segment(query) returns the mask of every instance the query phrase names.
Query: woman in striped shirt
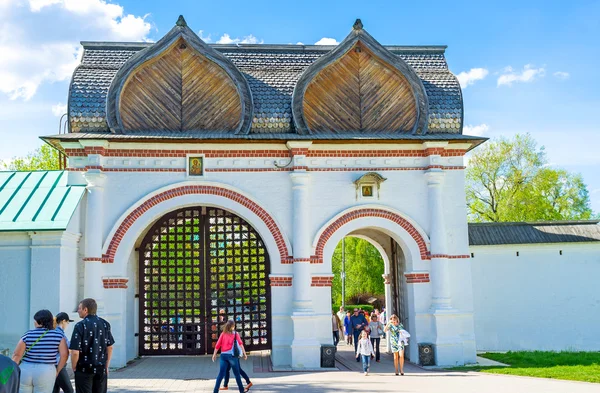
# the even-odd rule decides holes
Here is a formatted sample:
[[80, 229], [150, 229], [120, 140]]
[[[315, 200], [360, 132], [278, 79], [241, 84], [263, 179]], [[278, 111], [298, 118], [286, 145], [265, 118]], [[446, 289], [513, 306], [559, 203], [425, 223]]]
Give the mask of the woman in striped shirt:
[[[64, 335], [54, 329], [54, 322], [52, 313], [47, 310], [40, 310], [34, 316], [34, 322], [35, 328], [26, 332], [21, 338], [14, 352], [12, 360], [17, 363], [21, 362], [20, 367], [21, 371], [20, 390], [21, 393], [51, 393], [53, 389], [55, 380], [61, 369], [65, 366], [68, 356], [68, 349]], [[56, 357], [60, 353], [60, 361], [56, 366]]]

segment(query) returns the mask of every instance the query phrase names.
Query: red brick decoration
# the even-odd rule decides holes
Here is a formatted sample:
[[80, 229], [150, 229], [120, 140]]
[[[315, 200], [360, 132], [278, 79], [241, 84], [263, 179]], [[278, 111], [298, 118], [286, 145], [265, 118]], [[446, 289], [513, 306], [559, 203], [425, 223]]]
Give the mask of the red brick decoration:
[[340, 228], [347, 223], [355, 219], [367, 217], [377, 217], [387, 219], [398, 224], [409, 233], [416, 242], [420, 251], [421, 259], [425, 260], [429, 258], [427, 247], [425, 241], [421, 235], [412, 224], [402, 217], [394, 213], [385, 210], [372, 208], [366, 208], [352, 211], [340, 217], [326, 228], [321, 235], [318, 241], [316, 249], [316, 255], [311, 258], [313, 263], [323, 263], [323, 256], [324, 246], [332, 235]]
[[312, 276], [311, 285], [311, 287], [331, 287], [332, 285], [333, 277], [329, 276]]
[[254, 202], [246, 197], [234, 191], [219, 187], [214, 186], [194, 185], [184, 186], [165, 191], [148, 199], [135, 209], [123, 220], [110, 242], [106, 253], [103, 257], [103, 262], [108, 263], [113, 263], [117, 249], [124, 236], [137, 219], [143, 215], [146, 211], [160, 203], [179, 196], [189, 195], [204, 194], [221, 196], [232, 200], [244, 206], [256, 214], [267, 226], [274, 238], [280, 253], [281, 261], [287, 260], [289, 257], [283, 235], [274, 220], [264, 209]]
[[291, 277], [273, 276], [275, 277], [270, 277], [270, 285], [273, 287], [279, 286], [280, 287], [291, 287], [293, 278]]
[[292, 156], [301, 155], [307, 156], [309, 153], [309, 149], [307, 148], [291, 148], [290, 151]]
[[428, 259], [439, 258], [458, 259], [463, 259], [470, 258], [470, 255], [457, 255], [439, 254], [431, 254]]
[[127, 287], [128, 279], [126, 278], [103, 278], [103, 284], [104, 288], [109, 289], [126, 289], [128, 286]]
[[407, 273], [406, 275], [405, 273], [406, 281], [408, 284], [417, 283], [426, 283], [430, 282], [429, 273]]
[[87, 257], [83, 258], [83, 261], [88, 262], [94, 262], [94, 261], [98, 262], [102, 262], [102, 258], [96, 257]]
[[268, 150], [179, 150], [157, 149], [114, 149], [94, 148], [97, 149], [102, 149], [102, 153], [96, 151], [92, 152], [89, 147], [85, 149], [65, 149], [65, 154], [70, 157], [84, 157], [90, 154], [101, 154], [105, 157], [155, 157], [170, 158], [185, 157], [189, 154], [202, 154], [207, 158], [239, 158], [260, 157], [289, 158], [290, 154], [289, 150], [278, 150], [274, 149]]
[[[464, 170], [466, 166], [447, 166], [435, 165], [424, 167], [357, 167], [313, 168], [306, 166], [302, 166], [279, 168], [205, 168], [206, 173], [212, 172], [216, 173], [229, 172], [287, 172], [297, 170], [304, 170], [312, 172], [340, 172], [357, 171], [361, 172], [378, 171], [425, 171], [431, 169], [456, 170]], [[85, 166], [87, 167], [76, 168], [70, 167], [65, 169], [68, 171], [85, 171], [89, 169], [99, 169], [108, 172], [179, 172], [183, 173], [186, 172], [186, 168], [110, 168], [95, 166]]]
[[391, 150], [311, 150], [307, 155], [307, 157], [327, 157], [356, 158], [360, 157], [364, 158], [369, 157], [427, 157], [431, 155], [440, 155], [444, 157], [458, 156], [462, 156], [466, 154], [466, 150], [461, 149], [457, 149], [429, 148], [431, 149], [419, 150], [401, 150], [397, 149]]
[[292, 263], [310, 263], [312, 259], [310, 258], [293, 258], [292, 261]]
[[292, 155], [304, 155], [307, 157], [338, 157], [342, 158], [365, 157], [427, 157], [431, 155], [440, 155], [443, 157], [449, 157], [464, 156], [467, 150], [461, 149], [432, 148], [421, 150], [417, 149], [405, 150], [400, 149], [382, 150], [309, 150], [306, 148], [295, 148], [290, 151], [273, 149], [265, 150], [179, 150], [157, 149], [106, 149], [102, 147], [87, 147], [84, 149], [65, 149], [65, 154], [69, 157], [84, 157], [90, 154], [99, 154], [105, 157], [162, 157], [166, 158], [185, 157], [189, 154], [202, 154], [207, 158], [240, 158], [261, 157], [288, 158]]

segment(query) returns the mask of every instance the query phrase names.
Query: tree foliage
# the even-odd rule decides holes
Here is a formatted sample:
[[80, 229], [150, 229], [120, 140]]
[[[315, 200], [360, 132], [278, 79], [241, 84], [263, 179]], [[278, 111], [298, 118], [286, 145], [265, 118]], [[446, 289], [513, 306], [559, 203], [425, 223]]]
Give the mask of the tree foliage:
[[466, 174], [466, 192], [470, 221], [475, 222], [491, 221], [496, 222], [591, 219], [592, 214], [587, 188], [580, 174], [571, 173], [565, 170], [549, 167], [543, 146], [538, 148], [537, 143], [529, 134], [518, 135], [513, 139], [502, 138], [488, 143], [474, 152], [470, 159]]
[[56, 170], [61, 169], [60, 167], [59, 154], [57, 150], [46, 144], [44, 145], [24, 157], [14, 157], [10, 163], [1, 165], [7, 170], [22, 171], [47, 170]]
[[[374, 295], [379, 295], [384, 293], [384, 282], [382, 276], [384, 273], [384, 263], [380, 253], [374, 246], [367, 241], [363, 239], [352, 237], [346, 237], [344, 242], [345, 244], [345, 271], [346, 275], [345, 286], [345, 298], [348, 300], [355, 295], [366, 293]], [[342, 260], [342, 242], [340, 242], [335, 249], [332, 260], [332, 269], [334, 276], [332, 284], [332, 300], [333, 304], [342, 304], [342, 284], [341, 280]]]

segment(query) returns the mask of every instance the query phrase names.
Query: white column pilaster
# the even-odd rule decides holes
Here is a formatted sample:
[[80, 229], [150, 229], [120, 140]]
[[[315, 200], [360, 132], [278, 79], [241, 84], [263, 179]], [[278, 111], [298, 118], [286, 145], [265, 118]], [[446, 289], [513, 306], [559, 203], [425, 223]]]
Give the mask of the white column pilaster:
[[87, 182], [87, 199], [85, 229], [85, 255], [84, 296], [87, 298], [94, 298], [98, 305], [99, 312], [104, 310], [104, 306], [103, 295], [104, 291], [102, 279], [104, 273], [104, 269], [102, 263], [102, 243], [103, 239], [102, 232], [103, 228], [104, 206], [104, 186], [106, 179], [106, 175], [99, 170], [94, 169], [87, 171], [84, 175]]
[[77, 305], [76, 292], [76, 274], [77, 268], [76, 264], [78, 244], [81, 234], [64, 231], [49, 232], [30, 232], [31, 244], [30, 308], [30, 318], [40, 309], [48, 309], [55, 313], [62, 311], [69, 312]]
[[309, 222], [310, 216], [308, 207], [309, 201], [309, 195], [310, 175], [305, 171], [295, 171], [291, 173], [293, 196], [293, 235], [292, 239], [294, 264], [293, 262], [293, 309], [294, 313], [313, 313], [310, 294], [311, 277], [310, 268], [310, 251]]
[[[384, 281], [385, 304], [386, 314], [386, 319], [389, 320], [392, 302], [391, 279], [389, 270], [389, 265], [385, 265], [385, 272], [382, 277]], [[386, 342], [386, 351], [391, 354], [391, 340], [387, 339]], [[390, 260], [390, 263], [395, 263], [395, 261]]]
[[440, 169], [430, 169], [426, 173], [428, 188], [428, 199], [430, 215], [430, 235], [431, 261], [432, 304], [432, 309], [451, 309], [450, 281], [448, 268], [448, 253], [443, 206], [443, 188], [444, 172]]
[[292, 245], [293, 251], [293, 277], [292, 284], [293, 292], [292, 313], [291, 317], [294, 331], [294, 336], [291, 347], [292, 356], [291, 365], [293, 369], [316, 369], [320, 367], [320, 344], [315, 337], [315, 318], [311, 294], [311, 269], [310, 260], [311, 254], [310, 211], [310, 187], [311, 179], [310, 175], [306, 170], [306, 154], [312, 142], [287, 142], [288, 147], [291, 151], [293, 170], [291, 174], [293, 201], [292, 211], [293, 225]]

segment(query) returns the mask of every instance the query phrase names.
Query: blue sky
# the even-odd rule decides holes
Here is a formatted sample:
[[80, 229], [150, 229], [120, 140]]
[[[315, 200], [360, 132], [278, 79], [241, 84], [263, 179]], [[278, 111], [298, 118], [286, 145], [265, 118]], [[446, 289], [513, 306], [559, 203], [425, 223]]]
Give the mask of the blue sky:
[[340, 42], [348, 33], [355, 19], [360, 16], [367, 31], [383, 44], [414, 45], [443, 44], [448, 46], [446, 54], [451, 70], [459, 76], [464, 86], [466, 132], [493, 138], [528, 132], [545, 148], [551, 164], [582, 174], [590, 192], [593, 210], [600, 212], [600, 123], [596, 117], [600, 111], [600, 77], [597, 69], [600, 62], [600, 1], [510, 1], [492, 2], [470, 1], [371, 1], [313, 1], [293, 2], [277, 1], [229, 2], [183, 1], [22, 0], [0, 0], [0, 159], [6, 160], [26, 153], [41, 145], [38, 136], [57, 133], [60, 113], [64, 112], [70, 75], [80, 53], [78, 42], [83, 40], [156, 41], [173, 26], [179, 14], [183, 14], [192, 29], [211, 42], [315, 43], [326, 37]]

